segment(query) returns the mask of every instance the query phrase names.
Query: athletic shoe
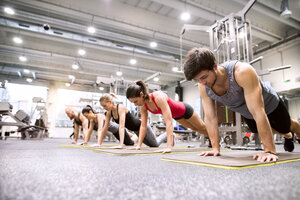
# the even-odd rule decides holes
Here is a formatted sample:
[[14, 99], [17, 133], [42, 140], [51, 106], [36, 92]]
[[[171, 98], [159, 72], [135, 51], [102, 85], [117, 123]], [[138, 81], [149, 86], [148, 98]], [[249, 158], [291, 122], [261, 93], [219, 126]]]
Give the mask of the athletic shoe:
[[292, 152], [294, 149], [294, 144], [293, 140], [294, 136], [294, 133], [292, 133], [292, 138], [285, 138], [284, 143], [284, 147], [285, 151]]

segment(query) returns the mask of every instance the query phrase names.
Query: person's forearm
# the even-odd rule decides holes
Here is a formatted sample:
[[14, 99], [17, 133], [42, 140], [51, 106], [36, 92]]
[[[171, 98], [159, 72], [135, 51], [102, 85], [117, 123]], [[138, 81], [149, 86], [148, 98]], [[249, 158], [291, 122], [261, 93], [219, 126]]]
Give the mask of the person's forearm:
[[77, 142], [78, 138], [79, 131], [75, 128], [74, 131], [74, 141]]
[[170, 124], [166, 125], [167, 139], [167, 148], [172, 148], [174, 144], [173, 143], [173, 136], [174, 138], [173, 133], [173, 126], [171, 122]]
[[206, 121], [205, 121], [208, 133], [209, 138], [211, 142], [212, 148], [213, 150], [220, 151], [219, 138], [218, 122], [214, 120], [208, 120]]
[[98, 138], [98, 143], [100, 145], [101, 145], [104, 139], [104, 138], [106, 135], [108, 128], [103, 128], [101, 133], [100, 133], [99, 132], [98, 136], [99, 137], [99, 135], [100, 134], [100, 137], [101, 138]]
[[119, 133], [120, 145], [122, 146], [124, 143], [125, 132], [125, 128], [123, 127], [119, 127]]
[[140, 133], [139, 132], [139, 137], [138, 146], [141, 147], [146, 134], [147, 127], [141, 127], [139, 131]]
[[257, 127], [258, 132], [263, 144], [265, 152], [267, 152], [276, 153], [275, 142], [274, 144], [273, 134], [271, 128], [267, 119], [265, 118], [261, 119], [256, 121]]

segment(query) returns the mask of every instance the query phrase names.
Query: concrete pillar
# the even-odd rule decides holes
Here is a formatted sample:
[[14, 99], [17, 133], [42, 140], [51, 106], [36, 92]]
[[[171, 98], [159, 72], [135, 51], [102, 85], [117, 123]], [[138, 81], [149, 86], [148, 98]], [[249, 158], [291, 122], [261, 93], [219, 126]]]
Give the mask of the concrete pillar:
[[55, 134], [55, 125], [57, 112], [56, 111], [57, 106], [58, 102], [57, 103], [58, 97], [58, 89], [56, 85], [52, 82], [49, 85], [48, 90], [46, 103], [47, 113], [48, 117], [49, 137], [53, 137]]

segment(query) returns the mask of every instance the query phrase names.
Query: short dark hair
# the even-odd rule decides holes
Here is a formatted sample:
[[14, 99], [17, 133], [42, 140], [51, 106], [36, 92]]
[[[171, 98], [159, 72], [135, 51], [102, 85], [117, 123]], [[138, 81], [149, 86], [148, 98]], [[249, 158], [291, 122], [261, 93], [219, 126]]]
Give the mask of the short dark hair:
[[193, 48], [193, 49], [189, 51], [186, 57], [184, 64], [184, 73], [187, 80], [191, 80], [198, 74], [202, 71], [205, 70], [212, 70], [214, 66], [216, 63], [216, 59], [212, 51], [207, 48]]
[[135, 82], [136, 83], [131, 85], [127, 88], [126, 95], [127, 99], [132, 98], [140, 97], [140, 96], [141, 91], [144, 95], [143, 97], [145, 101], [150, 99], [148, 91], [146, 87], [146, 84], [141, 80], [139, 80]]

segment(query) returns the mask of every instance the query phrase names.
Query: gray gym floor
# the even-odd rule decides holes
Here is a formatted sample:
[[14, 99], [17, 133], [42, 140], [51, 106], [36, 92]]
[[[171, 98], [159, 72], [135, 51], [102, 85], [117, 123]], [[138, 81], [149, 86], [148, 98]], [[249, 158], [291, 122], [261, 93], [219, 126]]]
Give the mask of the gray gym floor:
[[[264, 199], [270, 199], [291, 200], [300, 198], [300, 161], [261, 167], [237, 170], [222, 169], [185, 164], [160, 161], [161, 155], [117, 156], [94, 152], [86, 149], [59, 147], [59, 144], [71, 142], [66, 139], [52, 139], [23, 141], [9, 137], [6, 141], [0, 141], [0, 200], [12, 199], [16, 200], [21, 199], [31, 200], [40, 199], [64, 199], [123, 199], [176, 199], [239, 199], [243, 200]], [[300, 153], [300, 145], [297, 143], [295, 151]], [[282, 144], [276, 150], [282, 150]], [[177, 145], [187, 145], [186, 142]]]

